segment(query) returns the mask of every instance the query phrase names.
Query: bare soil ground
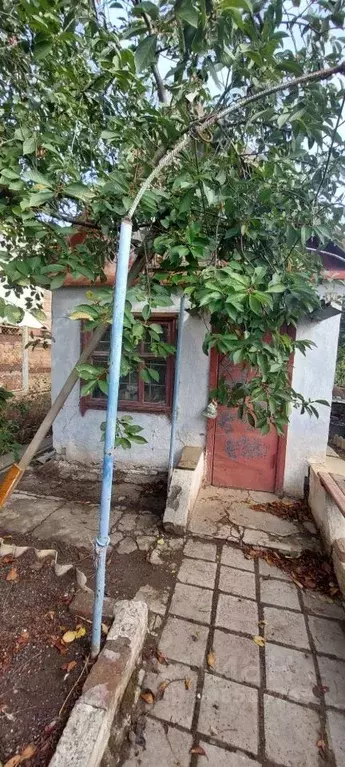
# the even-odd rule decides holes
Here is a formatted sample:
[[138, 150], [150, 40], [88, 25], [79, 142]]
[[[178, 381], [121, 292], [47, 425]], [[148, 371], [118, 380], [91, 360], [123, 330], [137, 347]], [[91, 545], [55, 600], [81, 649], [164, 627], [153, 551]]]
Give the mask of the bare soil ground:
[[[88, 666], [89, 624], [74, 617], [67, 608], [75, 592], [76, 584], [73, 571], [59, 578], [55, 575], [50, 558], [39, 562], [31, 550], [16, 559], [9, 555], [0, 560], [0, 600], [2, 616], [0, 630], [0, 761], [13, 767], [24, 762], [27, 767], [44, 767], [48, 764], [71, 709], [81, 690]], [[80, 637], [71, 642], [63, 641], [67, 631], [80, 632]]]

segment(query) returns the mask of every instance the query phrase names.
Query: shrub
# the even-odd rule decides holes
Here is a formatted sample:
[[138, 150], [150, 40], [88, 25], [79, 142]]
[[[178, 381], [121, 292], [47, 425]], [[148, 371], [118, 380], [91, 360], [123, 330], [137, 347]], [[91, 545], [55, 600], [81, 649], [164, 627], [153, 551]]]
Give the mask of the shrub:
[[0, 387], [0, 456], [13, 451], [17, 453], [19, 447], [26, 444], [31, 440], [41, 423], [49, 409], [50, 405], [50, 394], [46, 392], [31, 393], [24, 396], [14, 397], [12, 393], [5, 390]]

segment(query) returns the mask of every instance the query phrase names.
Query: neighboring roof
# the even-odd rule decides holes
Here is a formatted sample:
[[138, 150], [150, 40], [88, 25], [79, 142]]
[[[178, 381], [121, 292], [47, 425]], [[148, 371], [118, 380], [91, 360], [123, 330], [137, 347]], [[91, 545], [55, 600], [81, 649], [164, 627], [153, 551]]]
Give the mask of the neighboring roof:
[[307, 249], [311, 252], [317, 253], [320, 256], [324, 269], [325, 276], [329, 279], [345, 279], [345, 251], [335, 243], [330, 242], [325, 246], [320, 247], [318, 239], [316, 238], [311, 238], [307, 244]]

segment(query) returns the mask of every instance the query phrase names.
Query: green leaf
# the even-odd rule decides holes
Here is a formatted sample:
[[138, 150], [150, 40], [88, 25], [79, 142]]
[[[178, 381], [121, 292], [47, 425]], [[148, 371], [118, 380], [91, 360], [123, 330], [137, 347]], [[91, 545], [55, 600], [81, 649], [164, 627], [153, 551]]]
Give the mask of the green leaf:
[[23, 154], [26, 155], [31, 154], [36, 151], [36, 146], [37, 146], [36, 142], [36, 138], [32, 136], [32, 137], [27, 138], [23, 143]]
[[77, 183], [67, 185], [64, 189], [64, 194], [69, 197], [75, 198], [86, 202], [90, 200], [95, 196], [95, 192], [91, 189], [85, 185]]
[[159, 382], [159, 372], [153, 368], [149, 367], [147, 368], [146, 368], [150, 378], [155, 381], [158, 382]]
[[148, 441], [143, 437], [138, 435], [133, 434], [132, 433], [130, 438], [132, 442], [139, 444], [147, 444]]
[[228, 10], [234, 8], [236, 9], [241, 8], [253, 13], [253, 7], [250, 1], [251, 0], [222, 0], [222, 7], [224, 10]]
[[155, 60], [157, 40], [157, 35], [147, 35], [139, 44], [135, 52], [135, 59], [136, 69], [138, 73], [140, 73], [151, 65]]
[[19, 173], [12, 170], [13, 169], [7, 168], [3, 168], [1, 171], [1, 175], [5, 178], [11, 180], [20, 178], [19, 177]]
[[90, 320], [95, 319], [94, 318], [90, 312], [83, 308], [81, 308], [72, 312], [69, 316], [70, 319], [75, 320], [88, 319]]
[[65, 280], [65, 276], [64, 272], [63, 274], [59, 274], [54, 277], [50, 284], [50, 289], [53, 290], [60, 288], [63, 284]]
[[98, 381], [92, 380], [91, 380], [84, 384], [83, 384], [80, 390], [80, 394], [81, 396], [85, 396], [89, 394], [95, 389], [97, 382]]
[[199, 18], [199, 12], [197, 8], [192, 5], [192, 0], [183, 0], [183, 2], [179, 3], [176, 9], [176, 16], [194, 28], [198, 28]]
[[282, 284], [276, 283], [268, 286], [267, 291], [269, 293], [281, 293], [285, 292], [286, 288], [287, 287]]
[[148, 303], [143, 307], [142, 311], [142, 315], [144, 320], [147, 321], [149, 318], [151, 314], [151, 309]]
[[46, 190], [46, 191], [39, 192], [31, 194], [28, 198], [24, 198], [21, 202], [20, 205], [23, 210], [30, 208], [40, 207], [55, 196], [53, 191]]
[[78, 365], [76, 369], [81, 378], [87, 380], [91, 379], [96, 380], [99, 374], [99, 368], [98, 368], [93, 365], [87, 363], [83, 363], [83, 364]]
[[249, 306], [252, 312], [260, 316], [262, 315], [262, 309], [261, 304], [258, 300], [253, 294], [249, 294]]
[[155, 21], [159, 16], [159, 10], [157, 6], [152, 2], [148, 0], [144, 0], [133, 8], [133, 15], [142, 15], [145, 13], [150, 16]]
[[15, 325], [23, 319], [24, 313], [23, 309], [12, 304], [5, 304], [5, 317], [9, 323]]
[[145, 367], [141, 369], [140, 374], [141, 379], [146, 383], [150, 383], [151, 379], [151, 377], [149, 373], [149, 370]]
[[52, 182], [45, 176], [41, 173], [34, 169], [29, 169], [31, 170], [26, 171], [23, 177], [25, 181], [26, 180], [32, 181], [39, 185], [47, 187], [51, 189], [53, 186]]
[[43, 310], [39, 308], [31, 308], [30, 310], [30, 314], [31, 314], [39, 321], [43, 323], [47, 323], [47, 316]]
[[103, 379], [99, 379], [98, 382], [98, 386], [101, 391], [106, 395], [108, 395], [108, 381]]

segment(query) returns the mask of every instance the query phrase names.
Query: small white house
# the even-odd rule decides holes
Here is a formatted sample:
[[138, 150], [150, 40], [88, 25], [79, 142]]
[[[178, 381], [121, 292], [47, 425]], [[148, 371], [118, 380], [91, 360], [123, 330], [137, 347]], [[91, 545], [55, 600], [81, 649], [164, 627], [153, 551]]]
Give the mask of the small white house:
[[[216, 353], [206, 356], [201, 349], [206, 327], [202, 320], [185, 311], [175, 457], [176, 463], [184, 446], [198, 446], [206, 449], [207, 481], [212, 485], [246, 488], [303, 496], [309, 460], [313, 458], [325, 459], [331, 408], [319, 406], [319, 419], [293, 410], [285, 437], [278, 437], [274, 429], [265, 436], [237, 418], [234, 411], [219, 406], [216, 420], [209, 420], [202, 414], [209, 400], [209, 389], [215, 387], [219, 374], [235, 381], [236, 367], [226, 358], [219, 359]], [[142, 429], [148, 444], [134, 445], [130, 450], [116, 449], [117, 468], [165, 471], [168, 464], [174, 372], [174, 359], [152, 361], [159, 373], [159, 381], [146, 385], [135, 371], [120, 382], [120, 413], [130, 413]], [[340, 321], [340, 306], [313, 319], [306, 317], [298, 324], [297, 337], [311, 340], [317, 345], [304, 356], [297, 351], [293, 362], [292, 387], [307, 398], [331, 401]], [[77, 383], [54, 424], [53, 437], [56, 452], [68, 461], [88, 464], [101, 463], [103, 446], [100, 425], [105, 418], [106, 400], [100, 391], [91, 397], [82, 398]], [[54, 399], [80, 355], [83, 336], [80, 322], [68, 318], [77, 305], [86, 302], [87, 285], [75, 284], [54, 291], [52, 309], [52, 395]], [[176, 339], [179, 302], [178, 297], [172, 306], [154, 312], [153, 319], [164, 326], [166, 337], [173, 343]], [[327, 295], [332, 291], [331, 276], [345, 278], [344, 265], [330, 257], [326, 266], [328, 270]], [[99, 360], [106, 358], [109, 348], [109, 338], [105, 337], [93, 357]], [[339, 295], [341, 289], [333, 286], [333, 292]]]

